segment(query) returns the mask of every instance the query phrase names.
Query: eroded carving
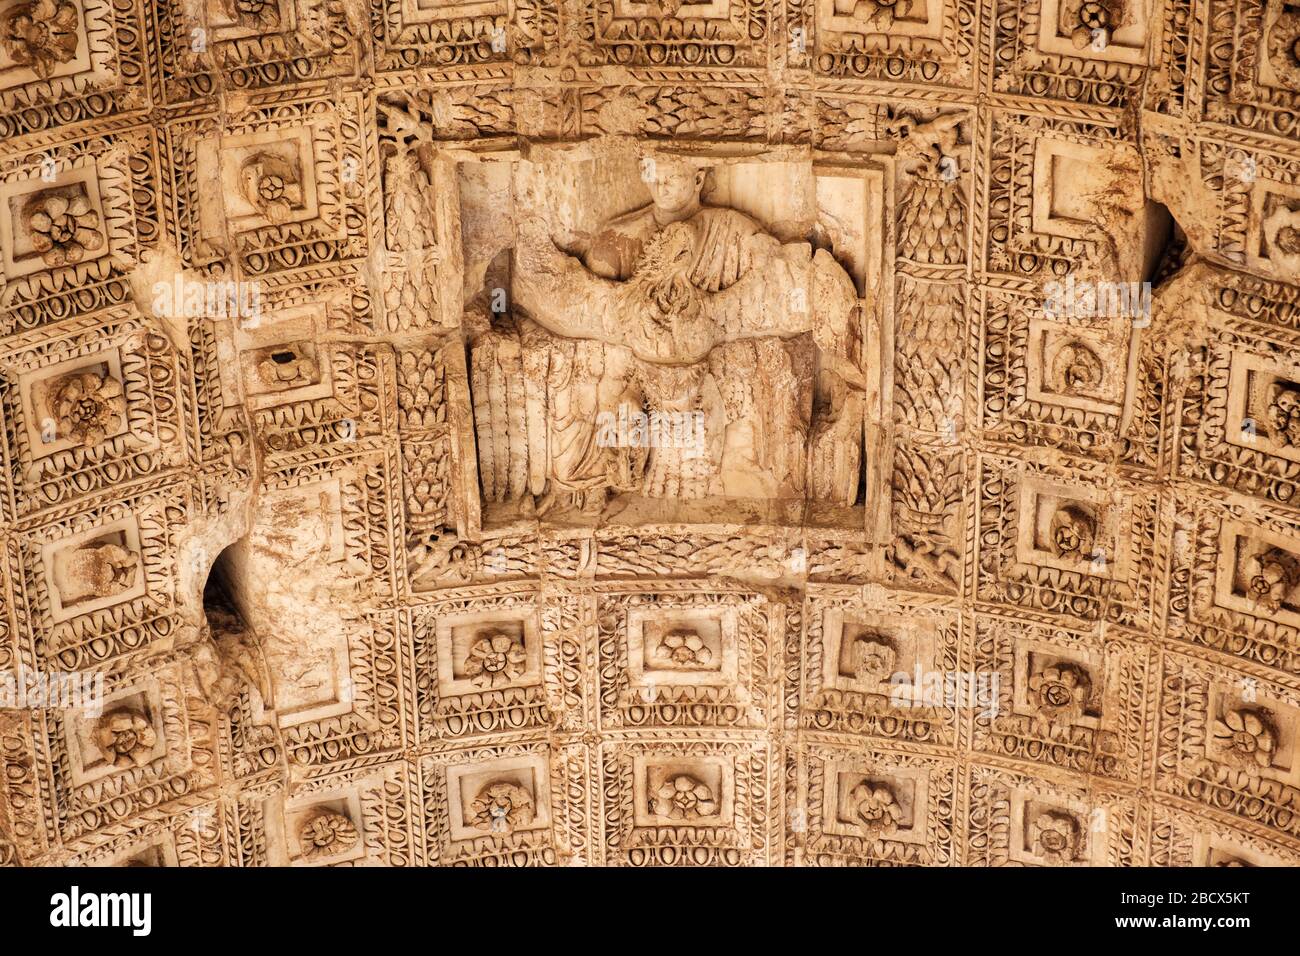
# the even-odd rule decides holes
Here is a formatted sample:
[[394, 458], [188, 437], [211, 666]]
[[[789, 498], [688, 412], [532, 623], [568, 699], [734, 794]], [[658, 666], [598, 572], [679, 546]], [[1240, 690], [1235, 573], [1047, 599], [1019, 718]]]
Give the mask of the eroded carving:
[[1293, 3], [1090, 0], [576, 0], [324, 0], [0, 0], [0, 679], [33, 671], [102, 683], [100, 710], [0, 705], [0, 865], [280, 866], [581, 865], [1274, 866], [1300, 863], [1300, 109], [1300, 9]]
[[66, 0], [35, 0], [35, 2], [18, 5], [7, 10], [0, 25], [0, 39], [7, 55], [16, 63], [30, 68], [37, 77], [47, 80], [58, 65], [69, 62], [76, 53], [79, 42], [77, 31], [79, 17], [76, 5]]

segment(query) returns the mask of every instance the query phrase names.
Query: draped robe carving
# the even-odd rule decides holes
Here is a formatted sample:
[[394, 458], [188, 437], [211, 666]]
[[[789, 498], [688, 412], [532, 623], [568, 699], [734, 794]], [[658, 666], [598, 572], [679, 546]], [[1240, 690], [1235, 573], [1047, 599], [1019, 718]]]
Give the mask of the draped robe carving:
[[[828, 251], [800, 242], [781, 243], [753, 219], [734, 209], [698, 206], [692, 214], [663, 223], [660, 206], [652, 205], [611, 220], [568, 252], [558, 246], [543, 218], [530, 216], [518, 225], [511, 282], [513, 315], [501, 318], [472, 344], [471, 370], [482, 475], [527, 474], [527, 480], [483, 482], [487, 501], [574, 505], [597, 510], [611, 490], [658, 498], [818, 499], [841, 505], [853, 505], [858, 491], [863, 410], [859, 305], [852, 282]], [[622, 412], [653, 423], [703, 420], [697, 436], [685, 443], [603, 438], [602, 426], [615, 419]], [[523, 422], [482, 393], [523, 394]]]

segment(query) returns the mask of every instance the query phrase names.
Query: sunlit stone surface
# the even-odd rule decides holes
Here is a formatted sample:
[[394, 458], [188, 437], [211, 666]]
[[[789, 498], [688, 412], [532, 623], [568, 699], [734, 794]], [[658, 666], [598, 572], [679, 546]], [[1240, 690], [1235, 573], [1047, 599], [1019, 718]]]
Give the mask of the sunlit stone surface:
[[684, 0], [137, 0], [0, 0], [0, 863], [38, 865], [1290, 865], [1300, 860], [1300, 10], [1291, 0]]

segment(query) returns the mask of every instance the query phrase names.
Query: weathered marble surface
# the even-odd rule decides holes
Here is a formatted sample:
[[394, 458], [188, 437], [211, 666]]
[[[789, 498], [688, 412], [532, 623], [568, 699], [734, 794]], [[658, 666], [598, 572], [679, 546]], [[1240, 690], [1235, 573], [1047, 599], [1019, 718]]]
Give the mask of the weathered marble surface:
[[[0, 0], [0, 698], [0, 839], [0, 864], [185, 865], [1293, 865], [1300, 857], [1300, 11], [1292, 0], [826, 0], [659, 2], [632, 0]], [[92, 693], [99, 710], [51, 705], [55, 687]]]

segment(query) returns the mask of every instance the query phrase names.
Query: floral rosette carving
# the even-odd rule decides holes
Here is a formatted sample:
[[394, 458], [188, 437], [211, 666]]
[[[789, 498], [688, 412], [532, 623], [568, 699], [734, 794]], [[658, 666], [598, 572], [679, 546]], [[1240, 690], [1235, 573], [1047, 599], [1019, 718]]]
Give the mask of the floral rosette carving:
[[1292, 208], [1287, 205], [1280, 204], [1266, 215], [1261, 225], [1261, 229], [1270, 257], [1276, 269], [1286, 272], [1300, 268], [1300, 208]]
[[1212, 724], [1212, 734], [1215, 747], [1223, 758], [1241, 768], [1255, 770], [1266, 768], [1272, 764], [1277, 744], [1277, 734], [1267, 710], [1256, 708], [1230, 708]]
[[305, 385], [314, 383], [319, 377], [318, 365], [310, 357], [297, 355], [288, 350], [274, 353], [257, 364], [257, 374], [263, 383], [271, 387], [288, 387]]
[[1277, 385], [1273, 388], [1267, 412], [1268, 421], [1274, 438], [1282, 444], [1291, 447], [1300, 447], [1300, 389], [1288, 386]]
[[864, 20], [873, 27], [880, 29], [885, 29], [892, 25], [896, 19], [909, 15], [914, 0], [859, 0], [852, 10], [853, 19]]
[[271, 29], [279, 27], [281, 19], [278, 4], [273, 0], [225, 0], [224, 4], [227, 14], [243, 26], [252, 28]]
[[148, 763], [157, 739], [155, 730], [149, 720], [140, 712], [130, 708], [119, 708], [103, 716], [98, 722], [93, 733], [94, 742], [111, 766], [123, 769], [142, 766]]
[[1289, 5], [1282, 5], [1282, 11], [1273, 23], [1268, 35], [1268, 53], [1270, 61], [1283, 84], [1293, 89], [1300, 89], [1300, 12]]
[[1086, 670], [1070, 663], [1059, 663], [1047, 666], [1029, 678], [1030, 703], [1039, 716], [1053, 722], [1067, 722], [1081, 715], [1090, 691], [1090, 680]]
[[103, 442], [109, 433], [121, 428], [126, 406], [121, 383], [110, 375], [87, 371], [60, 378], [51, 388], [49, 406], [60, 432], [85, 447], [93, 447]]
[[509, 833], [532, 822], [535, 815], [535, 807], [532, 795], [523, 787], [511, 781], [495, 781], [482, 788], [469, 806], [469, 822], [476, 829], [501, 833]]
[[855, 681], [871, 683], [886, 680], [893, 671], [897, 655], [895, 649], [884, 641], [877, 639], [858, 638], [853, 643], [851, 650], [851, 670]]
[[272, 223], [280, 223], [287, 219], [294, 208], [303, 202], [303, 189], [298, 164], [274, 153], [262, 152], [249, 157], [242, 165], [240, 179], [242, 190], [247, 201]]
[[136, 580], [140, 556], [116, 544], [101, 544], [78, 548], [68, 559], [68, 574], [81, 585], [84, 590], [97, 597], [105, 597], [120, 593], [132, 587]]
[[1272, 548], [1250, 556], [1246, 563], [1247, 590], [1251, 600], [1258, 606], [1268, 612], [1275, 612], [1281, 609], [1283, 603], [1300, 582], [1300, 558], [1289, 552], [1279, 548]]
[[492, 631], [477, 638], [472, 645], [465, 662], [465, 673], [476, 685], [488, 688], [506, 685], [522, 677], [526, 669], [527, 654], [522, 640], [516, 636], [500, 631]]
[[6, 54], [18, 65], [30, 67], [39, 79], [49, 79], [58, 65], [72, 61], [75, 56], [79, 41], [77, 31], [79, 18], [76, 6], [65, 0], [37, 0], [37, 2], [17, 6], [7, 13], [0, 28], [0, 39]]
[[1082, 848], [1082, 830], [1077, 819], [1068, 813], [1053, 811], [1047, 811], [1036, 817], [1032, 825], [1032, 845], [1035, 853], [1050, 862], [1059, 865], [1073, 862], [1077, 859]]
[[848, 816], [858, 823], [866, 836], [870, 838], [879, 837], [895, 831], [902, 821], [902, 810], [892, 788], [886, 784], [865, 781], [855, 786], [848, 796]]
[[98, 250], [105, 243], [100, 228], [100, 218], [85, 196], [78, 195], [71, 198], [56, 194], [41, 194], [26, 206], [26, 221], [33, 249], [40, 253], [45, 264], [54, 267], [74, 264], [82, 260], [87, 252]]
[[656, 815], [682, 821], [692, 821], [715, 815], [719, 809], [719, 804], [710, 787], [690, 775], [678, 774], [665, 779], [651, 797], [651, 809]]
[[1109, 37], [1108, 31], [1113, 18], [1111, 11], [1104, 3], [1089, 0], [1078, 6], [1074, 27], [1071, 32], [1071, 40], [1076, 49], [1082, 49], [1090, 45], [1104, 45]]
[[358, 844], [360, 835], [352, 821], [344, 814], [330, 810], [324, 810], [312, 815], [303, 822], [299, 830], [299, 839], [302, 857], [310, 861], [338, 855], [348, 851]]
[[1101, 385], [1103, 379], [1104, 371], [1101, 360], [1092, 349], [1078, 342], [1072, 342], [1063, 346], [1055, 357], [1052, 370], [1053, 384], [1061, 392], [1075, 395], [1091, 393]]
[[708, 667], [711, 663], [713, 655], [711, 649], [705, 645], [703, 640], [695, 631], [679, 629], [666, 633], [658, 645], [658, 654], [678, 666], [690, 668]]
[[1067, 505], [1057, 509], [1051, 520], [1049, 532], [1049, 536], [1053, 552], [1057, 555], [1063, 557], [1085, 558], [1091, 556], [1096, 536], [1096, 524], [1094, 518], [1082, 508], [1074, 505]]

